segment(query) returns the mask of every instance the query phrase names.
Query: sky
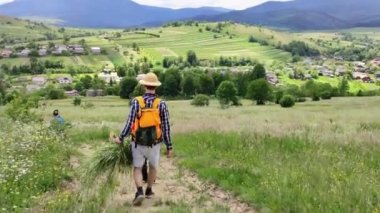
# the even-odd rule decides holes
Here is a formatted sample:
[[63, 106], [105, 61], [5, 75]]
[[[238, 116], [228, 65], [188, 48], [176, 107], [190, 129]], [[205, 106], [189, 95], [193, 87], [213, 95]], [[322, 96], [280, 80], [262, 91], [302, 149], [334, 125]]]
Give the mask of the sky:
[[[243, 9], [257, 5], [264, 2], [269, 1], [267, 0], [132, 0], [138, 3], [147, 5], [174, 8], [196, 7], [209, 6], [218, 7], [222, 7], [232, 9]], [[11, 2], [14, 0], [0, 0], [0, 4], [7, 3], [7, 2]], [[276, 0], [279, 1], [287, 1], [285, 0]]]

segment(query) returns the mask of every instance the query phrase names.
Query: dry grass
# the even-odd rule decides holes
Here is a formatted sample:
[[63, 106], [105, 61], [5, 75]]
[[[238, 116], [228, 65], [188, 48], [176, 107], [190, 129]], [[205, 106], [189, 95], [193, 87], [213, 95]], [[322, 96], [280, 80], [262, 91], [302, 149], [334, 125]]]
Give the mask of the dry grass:
[[[253, 105], [251, 101], [243, 101], [243, 106], [241, 107], [222, 110], [217, 101], [211, 101], [211, 106], [202, 108], [191, 106], [189, 101], [169, 101], [169, 107], [173, 134], [190, 133], [202, 131], [243, 132], [247, 132], [263, 134], [268, 134], [274, 136], [284, 136], [288, 135], [305, 136], [314, 141], [325, 142], [355, 142], [380, 143], [380, 130], [375, 128], [364, 128], [370, 126], [374, 127], [379, 126], [380, 120], [380, 115], [377, 108], [380, 104], [380, 99], [376, 97], [371, 98], [337, 98], [327, 101], [301, 103], [290, 109], [283, 109], [277, 105], [259, 106]], [[62, 116], [67, 120], [71, 121], [75, 127], [74, 130], [99, 129], [106, 127], [115, 130], [119, 130], [123, 125], [129, 112], [128, 102], [115, 97], [111, 98], [95, 98], [85, 100], [95, 103], [95, 107], [91, 109], [84, 109], [73, 106], [71, 100], [65, 100], [52, 102], [48, 102], [46, 108], [41, 110], [46, 120], [50, 120], [50, 113], [56, 108], [60, 109]]]

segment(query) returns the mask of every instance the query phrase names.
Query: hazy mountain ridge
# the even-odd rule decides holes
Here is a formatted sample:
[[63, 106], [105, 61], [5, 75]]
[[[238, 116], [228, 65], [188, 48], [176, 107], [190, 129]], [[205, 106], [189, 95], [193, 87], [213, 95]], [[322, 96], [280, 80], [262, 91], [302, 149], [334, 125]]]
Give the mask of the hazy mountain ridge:
[[0, 14], [15, 16], [35, 16], [59, 19], [64, 21], [66, 25], [82, 27], [123, 27], [144, 25], [146, 23], [152, 22], [161, 23], [194, 17], [201, 15], [215, 15], [231, 11], [224, 8], [215, 8], [209, 7], [181, 9], [172, 9], [148, 6], [138, 4], [130, 0], [113, 0], [112, 4], [107, 0], [22, 0], [17, 0], [0, 6]]
[[234, 21], [242, 23], [255, 24], [300, 30], [336, 29], [354, 27], [380, 27], [380, 0], [374, 0], [297, 0], [285, 2], [270, 1], [254, 7], [238, 11], [232, 11], [222, 8], [205, 7], [199, 8], [171, 9], [141, 5], [131, 0], [113, 0], [111, 4], [108, 0], [17, 0], [8, 4], [0, 5], [0, 14], [22, 17], [29, 16], [34, 16], [51, 18], [63, 20], [65, 25], [81, 27], [116, 27], [114, 28], [137, 26], [148, 26], [159, 25], [171, 21], [191, 19], [210, 21]]
[[240, 11], [234, 11], [227, 13], [214, 16], [202, 17], [198, 17], [200, 20], [218, 21], [229, 20], [252, 24], [261, 24], [269, 26], [281, 27], [301, 30], [310, 29], [331, 29], [353, 27], [363, 26], [380, 27], [380, 1], [376, 0], [364, 0], [360, 1], [356, 0], [320, 0], [316, 1], [312, 0], [294, 0], [296, 1], [280, 2], [270, 1], [257, 6]]

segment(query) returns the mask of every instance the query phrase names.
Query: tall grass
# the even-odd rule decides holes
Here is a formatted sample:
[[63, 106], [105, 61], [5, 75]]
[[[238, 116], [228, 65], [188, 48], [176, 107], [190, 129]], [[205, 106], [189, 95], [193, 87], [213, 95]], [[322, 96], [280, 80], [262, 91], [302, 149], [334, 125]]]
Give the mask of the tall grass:
[[64, 179], [70, 179], [69, 175], [70, 171], [66, 163], [69, 158], [70, 149], [66, 142], [63, 132], [59, 132], [48, 128], [39, 123], [31, 123], [25, 124], [16, 122], [12, 122], [2, 118], [0, 122], [0, 203], [1, 211], [7, 212], [18, 211], [32, 206], [36, 198], [47, 191], [56, 189]]
[[229, 133], [199, 133], [182, 135], [175, 138], [178, 157], [182, 166], [197, 172], [201, 178], [216, 183], [225, 189], [231, 191], [260, 210], [268, 210], [276, 212], [372, 212], [380, 211], [380, 147], [376, 144], [363, 144], [351, 143], [345, 144], [333, 143], [319, 143], [315, 141], [309, 141], [295, 137], [284, 137], [278, 138], [260, 135]]

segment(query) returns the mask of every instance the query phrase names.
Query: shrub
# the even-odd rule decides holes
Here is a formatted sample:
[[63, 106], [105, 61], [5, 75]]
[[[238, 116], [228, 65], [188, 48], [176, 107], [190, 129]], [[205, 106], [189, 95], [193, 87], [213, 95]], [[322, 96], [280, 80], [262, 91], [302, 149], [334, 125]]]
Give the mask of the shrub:
[[285, 97], [284, 95], [280, 101], [280, 103], [281, 107], [286, 108], [290, 108], [294, 106], [295, 104], [295, 98], [293, 96], [289, 95], [285, 95]]
[[192, 102], [191, 101], [191, 105], [198, 106], [209, 106], [209, 96], [201, 94], [196, 96], [195, 96]]
[[313, 95], [312, 97], [312, 101], [320, 101], [320, 97], [316, 95]]
[[327, 91], [325, 91], [321, 93], [321, 97], [323, 100], [327, 100], [332, 98], [332, 96], [331, 92]]
[[82, 106], [82, 108], [87, 109], [93, 108], [96, 106], [91, 102], [85, 102]]
[[76, 106], [80, 106], [81, 105], [81, 101], [82, 101], [80, 97], [75, 97], [73, 101], [73, 105]]
[[306, 102], [306, 98], [304, 97], [300, 97], [296, 99], [296, 102], [303, 103], [301, 102]]

